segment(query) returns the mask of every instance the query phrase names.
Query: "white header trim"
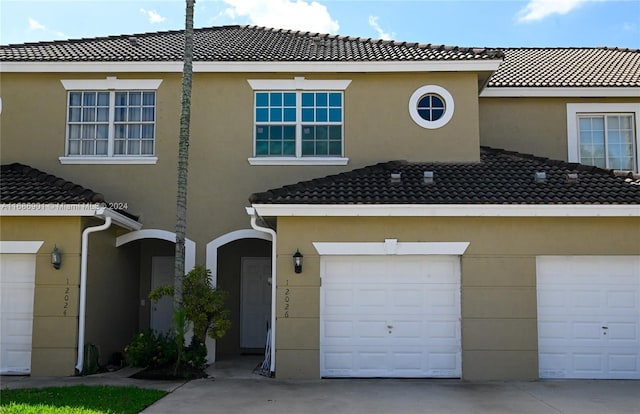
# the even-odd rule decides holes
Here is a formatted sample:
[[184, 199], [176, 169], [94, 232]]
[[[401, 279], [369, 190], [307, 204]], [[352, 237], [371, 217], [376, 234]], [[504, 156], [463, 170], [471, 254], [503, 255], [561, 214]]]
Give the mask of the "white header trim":
[[256, 211], [261, 217], [288, 216], [313, 217], [453, 217], [640, 217], [640, 205], [494, 205], [468, 205], [464, 204], [438, 205], [333, 205], [323, 204], [319, 205], [281, 204], [252, 204]]
[[[158, 239], [168, 241], [172, 243], [176, 243], [176, 237], [175, 233], [169, 231], [158, 229], [147, 229], [143, 230], [140, 230], [127, 233], [116, 238], [116, 248], [133, 241], [145, 239]], [[185, 241], [185, 273], [187, 273], [195, 267], [196, 251], [196, 246], [195, 242], [187, 238]]]
[[[502, 60], [443, 61], [361, 62], [193, 62], [193, 72], [231, 73], [250, 72], [258, 73], [299, 72], [315, 73], [379, 72], [421, 72], [496, 71]], [[181, 73], [183, 69], [183, 62], [1, 62], [0, 67], [0, 73], [22, 72], [99, 73], [117, 72], [124, 73]]]
[[103, 157], [95, 156], [97, 157], [85, 156], [62, 156], [58, 158], [61, 164], [66, 165], [116, 165], [125, 164], [148, 165], [152, 165], [157, 164], [158, 156], [131, 156], [123, 157], [119, 156], [111, 157]]
[[105, 79], [89, 79], [67, 80], [60, 80], [65, 90], [157, 90], [162, 82], [162, 79], [118, 79], [115, 77], [108, 77]]
[[586, 103], [582, 104], [576, 103], [567, 103], [567, 126], [568, 162], [580, 162], [579, 147], [579, 143], [578, 114], [601, 113], [634, 113], [635, 122], [636, 154], [636, 170], [638, 169], [640, 161], [640, 103]]
[[44, 241], [0, 241], [0, 254], [36, 254], [44, 242]]
[[398, 242], [397, 239], [385, 239], [385, 242], [313, 242], [313, 245], [319, 255], [459, 255], [463, 255], [471, 242]]
[[480, 97], [636, 97], [640, 96], [640, 88], [634, 87], [485, 87], [480, 94]]
[[249, 165], [280, 165], [284, 166], [299, 165], [347, 165], [350, 159], [346, 157], [302, 157], [298, 158], [290, 157], [253, 157], [248, 159]]
[[344, 91], [350, 84], [352, 80], [308, 80], [303, 77], [296, 77], [293, 79], [249, 79], [247, 81], [253, 90], [340, 90]]

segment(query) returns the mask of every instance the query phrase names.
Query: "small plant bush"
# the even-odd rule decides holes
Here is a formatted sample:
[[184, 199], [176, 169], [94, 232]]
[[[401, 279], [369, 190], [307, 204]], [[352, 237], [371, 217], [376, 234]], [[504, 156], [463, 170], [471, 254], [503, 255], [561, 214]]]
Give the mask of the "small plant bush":
[[184, 361], [195, 369], [204, 370], [207, 364], [207, 349], [205, 343], [198, 339], [197, 337], [193, 336], [190, 345], [186, 348], [185, 348], [183, 357]]
[[131, 343], [125, 348], [125, 352], [127, 363], [132, 366], [143, 367], [159, 367], [177, 361], [177, 354], [174, 335], [167, 333], [158, 333], [151, 330], [137, 334], [133, 337]]

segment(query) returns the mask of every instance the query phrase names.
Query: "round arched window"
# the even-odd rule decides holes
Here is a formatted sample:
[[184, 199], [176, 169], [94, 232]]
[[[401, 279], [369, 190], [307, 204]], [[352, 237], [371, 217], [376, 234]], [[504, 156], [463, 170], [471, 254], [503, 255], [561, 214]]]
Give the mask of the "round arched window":
[[419, 125], [428, 129], [433, 129], [442, 127], [453, 117], [454, 105], [453, 99], [450, 93], [442, 87], [434, 85], [428, 85], [417, 89], [412, 95], [409, 102], [409, 111], [412, 119]]

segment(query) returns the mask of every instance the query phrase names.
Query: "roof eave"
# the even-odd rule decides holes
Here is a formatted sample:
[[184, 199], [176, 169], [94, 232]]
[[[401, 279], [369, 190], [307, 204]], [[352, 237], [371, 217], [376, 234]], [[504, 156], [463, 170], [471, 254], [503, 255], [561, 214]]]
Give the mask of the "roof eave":
[[[364, 72], [458, 72], [496, 71], [502, 59], [479, 59], [475, 60], [436, 60], [414, 61], [258, 61], [193, 62], [193, 72], [212, 73], [283, 73], [294, 72], [317, 73], [331, 72], [335, 73]], [[0, 62], [0, 73], [101, 73], [110, 72], [133, 73], [181, 73], [183, 69], [183, 62], [173, 61], [157, 61], [133, 62], [129, 61], [63, 62], [6, 62]]]
[[261, 217], [293, 216], [298, 217], [434, 217], [640, 217], [640, 205], [634, 204], [489, 204], [350, 204], [346, 205], [336, 204], [267, 204], [255, 203], [251, 205]]
[[614, 86], [608, 87], [496, 87], [486, 86], [480, 94], [480, 97], [576, 97], [636, 97], [640, 96], [640, 87], [618, 87]]

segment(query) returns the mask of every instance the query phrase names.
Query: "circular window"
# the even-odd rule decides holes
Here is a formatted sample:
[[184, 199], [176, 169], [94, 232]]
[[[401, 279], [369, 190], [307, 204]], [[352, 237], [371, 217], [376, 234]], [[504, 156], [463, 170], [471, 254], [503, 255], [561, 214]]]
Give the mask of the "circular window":
[[445, 125], [452, 117], [454, 109], [453, 99], [450, 93], [443, 88], [435, 85], [428, 85], [417, 89], [412, 95], [409, 102], [409, 112], [411, 117], [416, 123], [424, 128], [431, 129], [439, 128]]

